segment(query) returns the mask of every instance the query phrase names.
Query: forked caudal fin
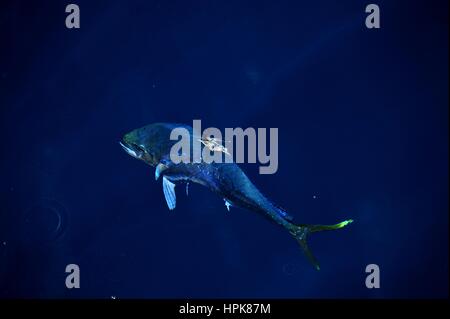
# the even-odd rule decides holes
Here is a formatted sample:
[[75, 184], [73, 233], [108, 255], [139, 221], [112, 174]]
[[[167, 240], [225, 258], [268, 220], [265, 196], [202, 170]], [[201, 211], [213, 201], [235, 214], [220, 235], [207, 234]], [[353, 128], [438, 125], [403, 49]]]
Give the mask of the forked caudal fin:
[[342, 228], [354, 221], [350, 219], [333, 225], [296, 225], [292, 224], [293, 228], [290, 232], [296, 239], [302, 248], [305, 254], [308, 259], [314, 266], [317, 270], [321, 270], [319, 264], [317, 260], [312, 253], [308, 246], [307, 241], [307, 236], [311, 233], [329, 230], [334, 230]]

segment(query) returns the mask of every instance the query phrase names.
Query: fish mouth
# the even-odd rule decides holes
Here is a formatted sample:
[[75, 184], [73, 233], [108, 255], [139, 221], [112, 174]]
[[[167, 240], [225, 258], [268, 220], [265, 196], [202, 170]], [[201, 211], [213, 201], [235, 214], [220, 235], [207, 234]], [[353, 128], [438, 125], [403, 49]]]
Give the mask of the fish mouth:
[[126, 152], [126, 153], [135, 158], [140, 159], [141, 159], [143, 154], [142, 150], [140, 150], [140, 148], [133, 144], [126, 142], [122, 140], [123, 141], [119, 141], [119, 143], [121, 146]]

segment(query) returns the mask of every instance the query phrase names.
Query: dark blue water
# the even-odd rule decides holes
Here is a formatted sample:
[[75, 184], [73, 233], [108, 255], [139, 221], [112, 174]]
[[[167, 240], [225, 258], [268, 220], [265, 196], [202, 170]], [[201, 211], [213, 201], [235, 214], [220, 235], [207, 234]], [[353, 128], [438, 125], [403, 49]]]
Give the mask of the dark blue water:
[[[81, 10], [81, 30], [65, 29], [65, 1], [13, 1], [2, 1], [0, 15], [0, 127], [2, 156], [0, 162], [0, 297], [91, 297], [110, 298], [215, 297], [337, 298], [448, 297], [448, 1], [377, 1], [381, 9], [381, 30], [369, 30], [364, 26], [366, 1], [76, 1]], [[191, 124], [193, 119], [201, 119], [204, 127], [279, 127], [279, 171], [274, 175], [258, 175], [258, 164], [242, 165], [258, 188], [302, 223], [334, 223], [350, 217], [356, 221], [346, 229], [311, 236], [310, 245], [323, 266], [319, 273], [308, 263], [297, 244], [286, 231], [258, 215], [237, 208], [227, 212], [222, 200], [201, 186], [191, 185], [188, 198], [179, 188], [177, 208], [170, 213], [166, 207], [160, 182], [154, 182], [154, 170], [124, 153], [118, 142], [124, 133], [148, 123], [165, 121]], [[380, 265], [381, 289], [365, 288], [365, 266], [372, 263]], [[69, 290], [65, 286], [66, 264], [79, 264], [81, 288]]]

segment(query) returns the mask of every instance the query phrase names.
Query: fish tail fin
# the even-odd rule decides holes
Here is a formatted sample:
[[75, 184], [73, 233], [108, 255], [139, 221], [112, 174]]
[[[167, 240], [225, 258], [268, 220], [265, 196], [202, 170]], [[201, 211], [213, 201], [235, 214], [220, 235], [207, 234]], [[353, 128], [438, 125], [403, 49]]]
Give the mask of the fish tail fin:
[[340, 229], [353, 222], [353, 220], [349, 219], [333, 225], [308, 225], [302, 224], [298, 225], [292, 224], [292, 228], [290, 232], [296, 239], [300, 245], [304, 252], [307, 258], [316, 269], [320, 271], [320, 266], [317, 260], [309, 248], [307, 242], [307, 238], [310, 233], [318, 232], [323, 231]]

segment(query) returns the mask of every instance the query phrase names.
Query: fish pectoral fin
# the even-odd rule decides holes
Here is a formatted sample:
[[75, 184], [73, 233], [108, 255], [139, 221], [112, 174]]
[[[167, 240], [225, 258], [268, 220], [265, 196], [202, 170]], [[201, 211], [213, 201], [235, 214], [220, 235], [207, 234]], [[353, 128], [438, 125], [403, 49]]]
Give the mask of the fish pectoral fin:
[[164, 172], [168, 167], [168, 166], [162, 163], [160, 163], [156, 166], [155, 173], [155, 180], [158, 180], [162, 172]]
[[176, 206], [175, 184], [168, 180], [168, 178], [164, 176], [163, 179], [163, 190], [167, 205], [168, 205], [169, 210], [173, 210]]
[[189, 182], [187, 182], [186, 185], [186, 194], [188, 197], [189, 193]]

